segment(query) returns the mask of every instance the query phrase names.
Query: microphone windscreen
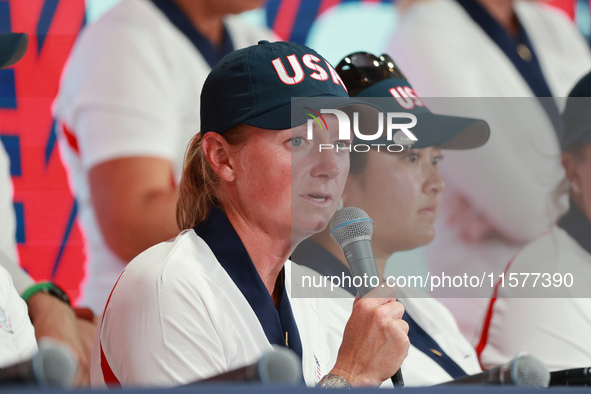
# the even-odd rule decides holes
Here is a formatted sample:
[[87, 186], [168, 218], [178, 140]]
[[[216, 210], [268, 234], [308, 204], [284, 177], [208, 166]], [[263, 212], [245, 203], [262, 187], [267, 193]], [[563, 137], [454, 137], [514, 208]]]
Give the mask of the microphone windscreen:
[[301, 382], [302, 370], [301, 362], [297, 354], [290, 349], [278, 346], [274, 346], [274, 350], [262, 357], [259, 363], [259, 374], [262, 383], [283, 384], [297, 384]]
[[39, 340], [39, 353], [33, 359], [33, 367], [35, 375], [40, 386], [59, 387], [68, 387], [72, 386], [77, 371], [78, 363], [76, 357], [67, 346], [46, 338]]
[[521, 354], [516, 357], [512, 368], [513, 380], [517, 386], [526, 387], [548, 387], [550, 380], [550, 374], [545, 364], [535, 357], [529, 354]]
[[336, 212], [331, 222], [330, 230], [330, 234], [334, 241], [342, 248], [352, 242], [358, 240], [366, 239], [370, 241], [373, 233], [373, 222], [364, 210], [356, 207], [346, 207]]

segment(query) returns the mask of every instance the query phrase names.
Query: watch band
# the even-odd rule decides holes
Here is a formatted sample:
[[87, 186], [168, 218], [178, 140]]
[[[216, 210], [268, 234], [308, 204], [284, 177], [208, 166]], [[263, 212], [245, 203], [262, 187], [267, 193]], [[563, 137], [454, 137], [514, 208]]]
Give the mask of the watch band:
[[69, 298], [64, 290], [59, 287], [53, 283], [49, 282], [41, 282], [31, 286], [24, 291], [21, 297], [27, 303], [31, 297], [38, 292], [42, 292], [53, 296], [59, 299], [69, 305], [71, 305]]
[[351, 389], [351, 385], [346, 379], [339, 375], [333, 374], [327, 374], [321, 379], [317, 385], [317, 387], [325, 389], [334, 388], [338, 388]]

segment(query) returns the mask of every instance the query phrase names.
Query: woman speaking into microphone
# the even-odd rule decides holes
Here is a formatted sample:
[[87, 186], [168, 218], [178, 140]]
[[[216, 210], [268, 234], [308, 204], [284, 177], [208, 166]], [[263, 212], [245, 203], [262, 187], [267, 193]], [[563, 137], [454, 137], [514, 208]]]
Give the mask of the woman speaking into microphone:
[[339, 139], [337, 118], [333, 115], [323, 116], [326, 123], [312, 122], [313, 138], [309, 139], [309, 111], [358, 105], [357, 110], [375, 110], [350, 99], [342, 82], [330, 64], [311, 48], [287, 42], [261, 43], [227, 55], [212, 70], [205, 83], [201, 96], [201, 131], [189, 146], [179, 190], [177, 217], [182, 232], [175, 238], [144, 251], [127, 266], [112, 291], [97, 331], [90, 377], [94, 386], [114, 385], [175, 386], [210, 377], [255, 362], [274, 345], [289, 347], [301, 356], [304, 379], [308, 385], [335, 386], [379, 386], [398, 370], [408, 351], [408, 324], [402, 320], [403, 308], [395, 299], [379, 294], [356, 301], [342, 338], [330, 328], [327, 311], [322, 299], [290, 298], [291, 271], [302, 269], [288, 260], [293, 248], [305, 238], [325, 228], [336, 209], [349, 170], [349, 152], [345, 149], [319, 150], [320, 143], [344, 147], [352, 141]]
[[[356, 52], [345, 57], [336, 68], [353, 98], [373, 101], [389, 113], [413, 113], [417, 119], [417, 125], [411, 129], [417, 139], [414, 143], [397, 132], [393, 140], [405, 145], [403, 151], [389, 151], [383, 147], [389, 142], [383, 138], [374, 141], [371, 150], [366, 151], [355, 144], [364, 142], [356, 135], [350, 155], [350, 172], [342, 196], [343, 206], [363, 208], [373, 221], [372, 245], [379, 276], [387, 281], [388, 286], [397, 285], [397, 297], [405, 306], [404, 320], [409, 323], [410, 351], [402, 366], [406, 386], [426, 386], [481, 372], [475, 351], [459, 330], [453, 317], [444, 305], [423, 293], [420, 284], [409, 277], [408, 281], [391, 281], [398, 278], [384, 276], [387, 260], [394, 253], [413, 249], [430, 243], [435, 235], [434, 225], [445, 185], [437, 167], [443, 157], [442, 149], [474, 149], [487, 142], [490, 132], [488, 125], [483, 120], [435, 114], [428, 109], [391, 58], [386, 55], [378, 56], [365, 52]], [[291, 256], [294, 262], [308, 266], [327, 277], [342, 278], [341, 285], [354, 295], [357, 291], [349, 279], [352, 275], [342, 251], [326, 230], [315, 235], [301, 243]], [[342, 311], [348, 316], [349, 308]]]

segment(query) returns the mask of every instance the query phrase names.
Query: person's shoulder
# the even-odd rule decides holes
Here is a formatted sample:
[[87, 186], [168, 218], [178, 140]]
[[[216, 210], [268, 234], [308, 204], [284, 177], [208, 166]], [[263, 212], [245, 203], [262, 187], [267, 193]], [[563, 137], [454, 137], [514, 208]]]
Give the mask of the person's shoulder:
[[520, 0], [515, 2], [515, 11], [521, 19], [530, 20], [536, 23], [545, 25], [549, 28], [560, 29], [555, 32], [561, 31], [559, 32], [565, 33], [561, 29], [576, 30], [573, 22], [563, 10], [557, 7], [537, 1]]
[[564, 253], [569, 252], [573, 254], [578, 256], [579, 261], [582, 260], [591, 260], [591, 254], [581, 245], [564, 229], [558, 226], [553, 226], [552, 232], [553, 240], [556, 246], [560, 253]]
[[519, 0], [514, 3], [515, 9], [518, 14], [525, 13], [534, 15], [538, 15], [542, 17], [560, 20], [568, 20], [570, 19], [564, 10], [556, 6], [551, 5], [543, 2], [538, 1], [524, 0]]
[[186, 282], [196, 283], [207, 277], [215, 275], [220, 266], [212, 252], [205, 242], [197, 235], [193, 229], [187, 229], [178, 234], [175, 238], [157, 244], [147, 249], [134, 258], [127, 266], [122, 277], [127, 277], [127, 280], [132, 279], [136, 282], [147, 282], [157, 285], [161, 288], [174, 287]]
[[258, 41], [262, 40], [277, 41], [278, 39], [271, 30], [261, 25], [255, 25], [251, 23], [247, 23], [240, 15], [229, 15], [224, 18], [224, 22], [235, 45], [236, 49], [245, 47], [256, 44]]
[[[415, 67], [415, 63], [419, 61], [419, 69], [430, 67], [445, 79], [449, 73], [453, 74], [457, 68], [465, 64], [471, 64], [475, 40], [479, 35], [466, 34], [476, 27], [475, 23], [458, 3], [452, 0], [425, 0], [423, 1], [415, 1], [401, 16], [400, 21], [389, 41], [387, 49], [402, 66], [411, 69]], [[454, 62], [446, 67], [437, 66], [442, 58], [447, 63]], [[435, 30], [438, 34], [432, 34]], [[437, 58], [437, 62], [432, 61]]]
[[589, 296], [589, 283], [591, 283], [591, 255], [574, 239], [563, 229], [555, 225], [519, 250], [508, 263], [503, 275], [504, 279], [497, 290], [497, 297], [542, 297], [546, 298], [557, 297], [563, 297], [572, 298]]
[[450, 23], [450, 19], [454, 19], [467, 15], [460, 5], [455, 0], [424, 0], [420, 1], [414, 1], [402, 15], [402, 22], [413, 23], [428, 23], [444, 24], [451, 28]]
[[86, 27], [88, 30], [115, 26], [136, 28], [140, 26], [146, 26], [150, 27], [151, 24], [167, 20], [152, 2], [143, 0], [123, 0], [107, 11], [102, 15], [93, 23]]
[[138, 45], [144, 43], [152, 45], [161, 39], [162, 35], [162, 31], [168, 23], [165, 16], [149, 1], [137, 0], [123, 0], [108, 11], [83, 29], [77, 41], [74, 51], [86, 48], [97, 50], [97, 47], [111, 46], [115, 44], [124, 45], [130, 42], [134, 45]]
[[523, 246], [515, 255], [508, 265], [507, 272], [517, 272], [529, 267], [534, 263], [536, 269], [541, 270], [549, 268], [557, 262], [556, 257], [560, 246], [564, 241], [568, 242], [569, 235], [564, 230], [557, 226], [553, 227], [545, 231], [536, 238]]
[[0, 265], [0, 299], [6, 299], [7, 297], [6, 295], [10, 292], [13, 286], [13, 283], [11, 277], [9, 273], [4, 267]]

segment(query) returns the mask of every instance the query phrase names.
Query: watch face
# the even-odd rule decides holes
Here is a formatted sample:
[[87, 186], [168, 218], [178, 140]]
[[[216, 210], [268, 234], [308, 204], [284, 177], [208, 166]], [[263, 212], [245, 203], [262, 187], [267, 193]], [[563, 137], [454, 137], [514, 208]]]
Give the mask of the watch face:
[[329, 374], [330, 375], [326, 375], [319, 383], [320, 388], [351, 388], [351, 386], [347, 381], [347, 380], [342, 377], [337, 375], [333, 375]]

